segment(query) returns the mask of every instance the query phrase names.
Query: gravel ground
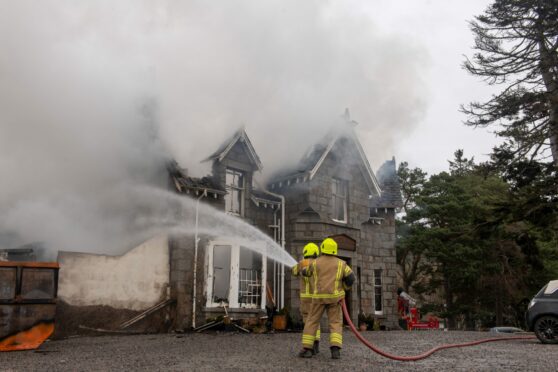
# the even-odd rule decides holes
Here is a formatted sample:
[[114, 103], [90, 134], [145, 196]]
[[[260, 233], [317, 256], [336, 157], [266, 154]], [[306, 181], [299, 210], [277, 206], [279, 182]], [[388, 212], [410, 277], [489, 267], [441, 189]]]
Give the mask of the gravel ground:
[[[327, 345], [327, 334], [320, 354], [311, 359], [300, 359], [296, 355], [300, 347], [300, 333], [260, 334], [215, 333], [197, 334], [170, 334], [119, 336], [85, 337], [46, 342], [37, 351], [27, 351], [0, 353], [0, 371], [58, 371], [62, 370], [81, 371], [134, 370], [165, 371], [173, 370], [190, 371], [238, 370], [261, 371], [266, 370], [289, 371], [332, 370], [341, 368], [348, 371], [373, 370], [412, 371], [558, 371], [558, 345], [544, 345], [535, 340], [508, 341], [489, 343], [467, 348], [443, 350], [424, 360], [416, 362], [398, 362], [381, 357], [366, 348], [346, 329], [341, 359], [332, 361]], [[365, 337], [389, 352], [406, 355], [420, 353], [440, 344], [465, 342], [495, 336], [491, 333], [424, 331], [409, 332], [403, 331], [385, 332], [364, 332]]]

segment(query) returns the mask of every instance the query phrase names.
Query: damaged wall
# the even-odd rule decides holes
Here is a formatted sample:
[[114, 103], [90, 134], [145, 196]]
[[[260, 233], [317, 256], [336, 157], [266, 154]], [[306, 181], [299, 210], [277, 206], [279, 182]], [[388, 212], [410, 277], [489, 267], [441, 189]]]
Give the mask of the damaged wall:
[[118, 309], [143, 310], [152, 306], [166, 298], [169, 281], [169, 257], [168, 240], [166, 236], [158, 236], [143, 243], [121, 256], [113, 256], [68, 252], [59, 252], [58, 259], [60, 270], [58, 297], [71, 306], [80, 306], [103, 305]]

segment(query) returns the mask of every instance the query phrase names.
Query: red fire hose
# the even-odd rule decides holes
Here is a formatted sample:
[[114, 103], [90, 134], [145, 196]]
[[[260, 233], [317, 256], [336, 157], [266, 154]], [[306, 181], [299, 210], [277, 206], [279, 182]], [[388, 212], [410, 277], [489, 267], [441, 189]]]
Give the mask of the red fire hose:
[[362, 343], [375, 352], [387, 358], [399, 361], [415, 361], [424, 359], [436, 352], [444, 349], [464, 347], [478, 345], [483, 343], [500, 341], [517, 340], [524, 340], [535, 339], [535, 336], [524, 336], [506, 337], [488, 338], [470, 342], [455, 344], [447, 344], [435, 347], [421, 354], [410, 356], [399, 356], [388, 353], [380, 349], [365, 339], [355, 327], [350, 318], [344, 298], [341, 302], [344, 317], [352, 331], [355, 335]]

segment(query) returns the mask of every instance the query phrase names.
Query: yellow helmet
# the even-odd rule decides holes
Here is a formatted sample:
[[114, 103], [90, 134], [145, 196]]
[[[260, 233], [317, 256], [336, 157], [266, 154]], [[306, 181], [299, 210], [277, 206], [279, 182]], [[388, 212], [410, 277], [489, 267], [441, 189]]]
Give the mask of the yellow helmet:
[[338, 250], [338, 246], [334, 239], [328, 238], [326, 238], [321, 244], [320, 249], [322, 254], [335, 255], [336, 257]]
[[303, 249], [303, 256], [304, 258], [317, 257], [319, 254], [319, 247], [314, 243], [309, 243], [305, 245]]

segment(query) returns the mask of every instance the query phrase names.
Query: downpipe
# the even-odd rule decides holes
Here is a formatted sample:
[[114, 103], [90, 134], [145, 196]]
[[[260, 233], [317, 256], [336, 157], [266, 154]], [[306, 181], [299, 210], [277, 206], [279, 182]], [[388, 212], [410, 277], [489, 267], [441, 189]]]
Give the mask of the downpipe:
[[198, 235], [199, 206], [200, 201], [203, 197], [207, 197], [207, 190], [204, 190], [201, 196], [198, 197], [196, 203], [195, 226], [195, 245], [193, 275], [193, 292], [192, 315], [192, 328], [195, 329], [196, 327], [196, 313], [197, 289], [196, 291], [197, 283], [198, 247], [199, 240]]
[[387, 358], [398, 361], [415, 361], [427, 358], [436, 352], [445, 349], [465, 347], [478, 345], [483, 343], [514, 340], [530, 340], [537, 338], [534, 336], [524, 336], [506, 337], [488, 338], [470, 342], [455, 344], [446, 344], [436, 347], [421, 354], [410, 356], [400, 356], [388, 353], [382, 350], [364, 338], [360, 332], [356, 328], [352, 322], [346, 306], [344, 297], [340, 302], [342, 307], [344, 317], [351, 330], [360, 341], [371, 350]]
[[[280, 239], [281, 239], [280, 243], [284, 250], [286, 249], [285, 244], [286, 241], [285, 236], [285, 196], [280, 194], [274, 193], [268, 190], [260, 185], [258, 185], [264, 193], [279, 198], [281, 202]], [[280, 264], [280, 278], [279, 289], [280, 291], [278, 307], [281, 308], [285, 307], [284, 303], [285, 275], [285, 269], [284, 264]]]

